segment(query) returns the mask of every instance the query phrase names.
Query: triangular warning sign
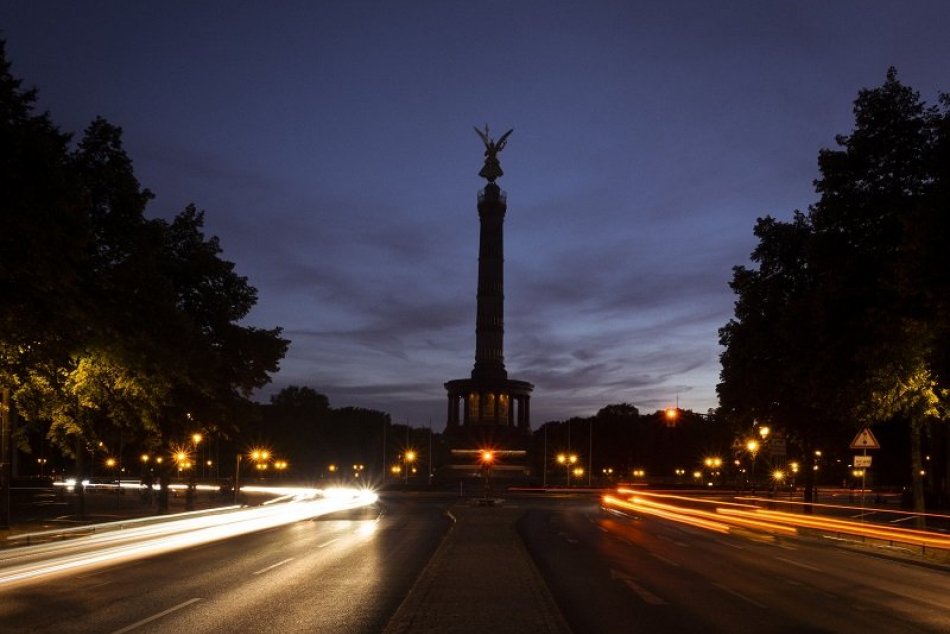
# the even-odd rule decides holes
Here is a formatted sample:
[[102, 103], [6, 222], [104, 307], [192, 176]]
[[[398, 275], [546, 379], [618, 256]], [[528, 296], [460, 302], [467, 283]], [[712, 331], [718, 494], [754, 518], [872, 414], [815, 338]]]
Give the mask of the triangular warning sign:
[[853, 449], [879, 449], [880, 446], [877, 440], [869, 428], [863, 428], [855, 437], [850, 446]]

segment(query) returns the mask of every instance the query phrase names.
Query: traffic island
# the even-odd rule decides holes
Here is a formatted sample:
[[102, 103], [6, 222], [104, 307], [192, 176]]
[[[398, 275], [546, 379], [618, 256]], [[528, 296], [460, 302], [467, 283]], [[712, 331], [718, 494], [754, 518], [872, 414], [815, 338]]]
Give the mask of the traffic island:
[[515, 529], [522, 510], [500, 504], [487, 505], [459, 503], [448, 512], [455, 523], [386, 628], [386, 634], [419, 633], [522, 632], [567, 634], [571, 631]]

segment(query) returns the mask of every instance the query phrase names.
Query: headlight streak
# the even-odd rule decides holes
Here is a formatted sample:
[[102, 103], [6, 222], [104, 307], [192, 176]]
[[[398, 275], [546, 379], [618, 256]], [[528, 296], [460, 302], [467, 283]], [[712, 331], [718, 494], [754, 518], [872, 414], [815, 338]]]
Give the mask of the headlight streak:
[[[728, 532], [733, 528], [739, 527], [789, 535], [798, 534], [799, 529], [809, 529], [844, 535], [856, 536], [883, 541], [910, 544], [926, 548], [950, 550], [950, 535], [927, 531], [863, 523], [847, 520], [769, 510], [745, 504], [733, 504], [684, 496], [648, 493], [630, 489], [619, 489], [618, 493], [631, 496], [626, 500], [607, 494], [602, 499], [604, 507], [610, 509], [624, 509], [718, 532]], [[715, 512], [658, 502], [652, 498], [681, 501], [696, 504], [716, 505]]]
[[659, 506], [642, 504], [640, 499], [635, 497], [627, 501], [606, 494], [603, 498], [605, 506], [614, 508], [618, 507], [647, 515], [657, 516], [668, 520], [693, 526], [721, 533], [729, 533], [729, 526], [721, 522], [713, 521], [690, 515], [677, 512], [683, 509], [678, 509], [672, 512], [664, 509]]
[[350, 489], [348, 498], [337, 492], [330, 498], [325, 497], [318, 491], [312, 492], [311, 500], [295, 501], [243, 509], [223, 514], [192, 517], [124, 530], [91, 535], [64, 542], [7, 550], [4, 563], [27, 559], [35, 561], [4, 566], [0, 571], [0, 586], [33, 580], [62, 572], [156, 555], [305, 520], [329, 513], [361, 507], [374, 503], [379, 497], [371, 491]]
[[759, 518], [764, 518], [771, 523], [778, 523], [840, 534], [845, 534], [891, 542], [897, 542], [935, 549], [950, 550], [950, 536], [939, 533], [904, 528], [875, 525], [824, 517], [806, 516], [762, 509], [750, 513], [733, 509], [716, 509], [723, 514], [736, 515], [753, 515]]

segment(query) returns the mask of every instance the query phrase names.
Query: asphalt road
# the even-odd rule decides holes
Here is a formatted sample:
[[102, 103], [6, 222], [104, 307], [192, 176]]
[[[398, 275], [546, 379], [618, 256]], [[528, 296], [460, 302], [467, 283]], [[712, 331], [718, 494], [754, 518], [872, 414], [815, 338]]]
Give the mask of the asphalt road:
[[658, 519], [625, 517], [602, 512], [592, 499], [527, 500], [518, 529], [571, 628], [577, 633], [646, 632], [853, 632], [863, 634], [885, 632], [950, 632], [950, 575], [946, 571], [875, 556], [808, 539], [749, 533], [718, 534]]
[[381, 632], [437, 546], [450, 524], [443, 514], [444, 502], [410, 498], [369, 509], [320, 518], [97, 570], [65, 575], [30, 585], [0, 591], [0, 632], [190, 632]]
[[[577, 634], [650, 632], [950, 632], [950, 575], [947, 571], [853, 551], [811, 538], [778, 537], [752, 532], [714, 533], [653, 518], [626, 517], [602, 512], [593, 496], [511, 496], [504, 503], [521, 514], [516, 527], [568, 624]], [[0, 589], [0, 633], [23, 632], [333, 632], [354, 633], [383, 631], [451, 525], [443, 512], [456, 499], [397, 495], [385, 498], [377, 508], [320, 518], [95, 570], [77, 571], [23, 586]], [[479, 602], [477, 595], [460, 599]]]

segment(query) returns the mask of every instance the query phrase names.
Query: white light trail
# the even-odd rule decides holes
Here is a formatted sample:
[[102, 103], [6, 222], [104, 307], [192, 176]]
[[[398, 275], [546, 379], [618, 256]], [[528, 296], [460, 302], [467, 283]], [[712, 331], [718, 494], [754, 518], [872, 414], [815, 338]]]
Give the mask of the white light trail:
[[68, 571], [117, 563], [195, 546], [296, 522], [331, 513], [370, 505], [379, 498], [373, 491], [352, 489], [338, 490], [297, 489], [284, 486], [278, 491], [264, 487], [255, 487], [255, 492], [285, 495], [289, 501], [213, 514], [187, 514], [183, 517], [152, 524], [80, 537], [68, 541], [9, 549], [0, 553], [0, 587], [35, 580]]

